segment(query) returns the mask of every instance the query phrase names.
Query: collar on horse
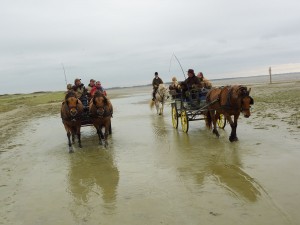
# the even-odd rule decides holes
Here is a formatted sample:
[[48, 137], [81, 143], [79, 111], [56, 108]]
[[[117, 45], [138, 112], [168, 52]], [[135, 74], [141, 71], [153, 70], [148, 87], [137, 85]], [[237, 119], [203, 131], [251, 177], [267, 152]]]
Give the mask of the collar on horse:
[[[231, 86], [227, 87], [223, 87], [223, 89], [222, 90], [225, 88], [227, 88], [228, 91], [226, 99], [226, 103], [222, 105], [221, 104], [221, 108], [226, 109], [238, 109], [238, 107], [233, 107], [232, 104], [231, 100], [233, 91], [233, 87]], [[238, 97], [241, 97], [241, 102], [245, 97], [249, 96], [249, 92], [247, 90], [245, 86], [241, 86], [241, 84], [238, 88], [241, 93], [239, 93]], [[218, 98], [220, 103], [220, 101], [222, 92], [221, 90]], [[241, 106], [241, 111], [245, 110], [249, 110], [242, 107]]]

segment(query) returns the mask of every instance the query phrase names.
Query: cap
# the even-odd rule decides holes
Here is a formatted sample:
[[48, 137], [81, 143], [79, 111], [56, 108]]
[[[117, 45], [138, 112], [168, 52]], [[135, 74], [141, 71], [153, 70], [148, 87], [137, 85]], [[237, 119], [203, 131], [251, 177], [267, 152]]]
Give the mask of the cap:
[[81, 81], [81, 79], [77, 78], [74, 80], [74, 83], [78, 82], [76, 81]]
[[155, 75], [158, 75], [158, 72], [155, 72]]
[[95, 82], [95, 80], [94, 79], [90, 79], [90, 82]]

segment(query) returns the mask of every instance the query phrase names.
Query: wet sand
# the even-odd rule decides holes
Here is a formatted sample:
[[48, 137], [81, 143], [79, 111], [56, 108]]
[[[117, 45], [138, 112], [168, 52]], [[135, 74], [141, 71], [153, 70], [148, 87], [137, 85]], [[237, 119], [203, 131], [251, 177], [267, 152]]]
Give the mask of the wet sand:
[[[240, 118], [237, 132], [240, 141], [232, 144], [228, 140], [230, 130], [229, 125], [221, 131], [219, 140], [206, 129], [203, 121], [190, 122], [189, 134], [182, 133], [180, 124], [178, 131], [172, 127], [170, 106], [166, 106], [164, 116], [159, 116], [148, 108], [149, 87], [142, 88], [132, 94], [132, 89], [118, 92], [112, 100], [114, 107], [114, 117], [112, 121], [113, 134], [109, 139], [108, 149], [98, 145], [96, 131], [91, 127], [82, 127], [82, 150], [75, 145], [75, 154], [68, 154], [66, 135], [58, 113], [38, 114], [23, 121], [15, 122], [20, 125], [16, 136], [2, 139], [0, 159], [0, 224], [190, 224], [262, 224], [267, 225], [300, 224], [298, 209], [300, 205], [299, 180], [300, 155], [299, 148], [299, 124], [296, 119], [299, 113], [297, 102], [284, 101], [277, 98], [273, 102], [262, 98], [269, 95], [273, 97], [275, 92], [289, 90], [299, 96], [300, 82], [282, 84], [268, 85], [254, 85], [252, 89], [255, 102], [250, 119]], [[6, 124], [12, 131], [16, 127]], [[291, 110], [281, 110], [289, 105]], [[275, 108], [271, 115], [268, 108]]]

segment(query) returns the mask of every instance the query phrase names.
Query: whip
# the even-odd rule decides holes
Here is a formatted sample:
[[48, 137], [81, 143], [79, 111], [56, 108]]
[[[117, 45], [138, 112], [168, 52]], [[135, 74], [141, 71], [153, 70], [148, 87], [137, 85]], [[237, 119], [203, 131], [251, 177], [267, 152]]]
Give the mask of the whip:
[[66, 84], [67, 86], [67, 79], [65, 70], [64, 65], [65, 64], [61, 63], [63, 68], [64, 74]]
[[174, 56], [176, 60], [180, 66], [181, 69], [183, 73], [184, 78], [186, 79], [186, 77], [182, 66], [180, 62], [174, 52], [172, 56], [171, 55], [170, 64], [169, 71], [170, 73], [171, 63]]

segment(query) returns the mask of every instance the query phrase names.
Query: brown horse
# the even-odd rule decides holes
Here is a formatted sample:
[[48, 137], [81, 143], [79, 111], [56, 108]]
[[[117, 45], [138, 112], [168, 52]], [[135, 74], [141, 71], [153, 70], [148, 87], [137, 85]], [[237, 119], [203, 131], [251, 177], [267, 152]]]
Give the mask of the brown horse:
[[[111, 119], [113, 112], [113, 108], [111, 103], [107, 97], [102, 93], [98, 91], [94, 94], [94, 95], [90, 102], [89, 109], [92, 122], [97, 131], [97, 132], [99, 139], [99, 143], [101, 146], [104, 139], [104, 146], [106, 147], [108, 146], [108, 142], [107, 140], [111, 124]], [[104, 128], [104, 135], [102, 129], [102, 128]]]
[[[81, 142], [81, 136], [80, 132], [81, 124], [81, 117], [83, 110], [83, 106], [80, 100], [77, 99], [75, 92], [71, 91], [70, 91], [65, 95], [65, 100], [62, 104], [61, 109], [61, 116], [65, 129], [67, 133], [69, 149], [69, 153], [73, 152], [72, 143], [75, 143], [75, 135], [77, 135], [79, 145], [80, 149], [82, 147]], [[72, 142], [71, 144], [71, 134], [72, 136]]]
[[[243, 86], [236, 85], [232, 86], [228, 86], [226, 87], [213, 89], [208, 92], [206, 97], [206, 101], [208, 105], [208, 110], [206, 114], [206, 126], [211, 129], [213, 124], [213, 133], [219, 138], [219, 134], [216, 128], [216, 122], [222, 113], [230, 124], [232, 130], [229, 139], [232, 142], [238, 140], [236, 133], [237, 123], [239, 116], [241, 112], [246, 118], [250, 117], [250, 107], [254, 102], [253, 98], [249, 96], [251, 89], [247, 90], [247, 87]], [[232, 121], [231, 115], [235, 116], [234, 117], [234, 121]]]

